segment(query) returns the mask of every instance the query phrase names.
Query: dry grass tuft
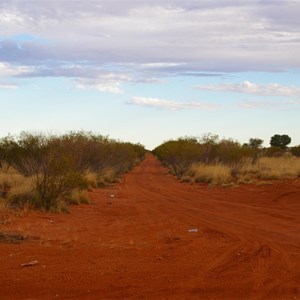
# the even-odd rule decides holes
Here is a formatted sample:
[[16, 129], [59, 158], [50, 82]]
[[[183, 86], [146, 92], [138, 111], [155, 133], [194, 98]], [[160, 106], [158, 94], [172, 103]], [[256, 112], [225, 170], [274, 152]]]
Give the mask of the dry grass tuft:
[[17, 188], [22, 186], [23, 185], [26, 178], [20, 174], [12, 168], [10, 168], [4, 167], [0, 169], [0, 197], [5, 198], [7, 197], [8, 191], [9, 191], [13, 188]]
[[88, 172], [86, 173], [85, 174], [85, 179], [87, 180], [89, 188], [97, 188], [98, 182], [98, 176], [96, 172]]
[[252, 178], [268, 180], [289, 179], [295, 178], [300, 176], [300, 158], [291, 156], [286, 156], [284, 157], [264, 157], [259, 160], [257, 164], [253, 165], [248, 161], [243, 166], [240, 173], [244, 175], [252, 176]]
[[15, 206], [16, 201], [22, 200], [24, 205], [34, 187], [31, 178], [27, 178], [20, 174], [12, 168], [0, 169], [0, 197], [1, 199], [0, 204], [0, 208], [2, 211], [9, 207]]
[[16, 173], [0, 173], [0, 186], [13, 187], [17, 187], [22, 186], [25, 179], [25, 177], [20, 174]]
[[222, 164], [207, 165], [199, 163], [193, 164], [183, 176], [182, 175], [181, 181], [193, 183], [196, 182], [205, 182], [214, 185], [230, 186], [233, 182], [237, 184], [251, 184], [255, 183], [258, 185], [272, 184], [264, 180], [271, 180], [290, 179], [300, 177], [300, 158], [291, 156], [286, 156], [284, 157], [266, 157], [260, 158], [256, 164], [251, 164], [251, 159], [242, 161], [244, 162], [239, 169], [236, 178], [231, 177], [232, 171], [230, 167]]
[[72, 191], [70, 198], [68, 202], [71, 204], [75, 204], [78, 205], [82, 203], [87, 204], [89, 204], [90, 203], [87, 191], [85, 190], [76, 189]]
[[208, 165], [203, 164], [199, 163], [194, 163], [190, 168], [186, 174], [184, 175], [182, 179], [187, 181], [186, 178], [191, 178], [189, 182], [204, 182], [209, 183], [213, 185], [217, 185], [228, 184], [232, 182], [231, 170], [229, 167], [222, 164]]
[[264, 179], [286, 179], [298, 177], [300, 176], [300, 158], [294, 157], [287, 157], [269, 158], [265, 157], [260, 160], [259, 165], [259, 172], [258, 174], [259, 178]]
[[112, 183], [116, 181], [117, 175], [115, 169], [111, 167], [106, 167], [108, 168], [105, 168], [99, 173], [98, 178], [98, 183], [103, 184]]
[[105, 168], [98, 173], [94, 172], [88, 172], [84, 175], [87, 180], [90, 188], [93, 188], [102, 187], [108, 184], [116, 182], [117, 178], [117, 174], [114, 168], [110, 167], [106, 167], [108, 168]]

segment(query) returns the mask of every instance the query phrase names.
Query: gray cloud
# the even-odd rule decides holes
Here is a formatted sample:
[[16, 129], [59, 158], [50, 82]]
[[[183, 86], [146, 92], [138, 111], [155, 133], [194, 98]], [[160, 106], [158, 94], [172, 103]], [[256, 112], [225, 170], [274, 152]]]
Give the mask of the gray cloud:
[[[72, 70], [75, 76], [83, 77], [83, 70], [87, 71], [87, 77], [92, 76], [91, 65], [95, 68], [121, 68], [123, 72], [134, 72], [155, 78], [168, 75], [217, 74], [239, 71], [278, 71], [290, 68], [300, 68], [300, 40], [299, 1], [240, 1], [236, 0], [208, 1], [160, 1], [156, 0], [126, 1], [49, 1], [45, 0], [25, 1], [2, 0], [0, 4], [0, 61], [29, 67], [35, 69], [31, 74], [35, 76], [69, 76]], [[61, 67], [67, 64], [81, 66], [77, 69], [70, 67], [68, 72]]]

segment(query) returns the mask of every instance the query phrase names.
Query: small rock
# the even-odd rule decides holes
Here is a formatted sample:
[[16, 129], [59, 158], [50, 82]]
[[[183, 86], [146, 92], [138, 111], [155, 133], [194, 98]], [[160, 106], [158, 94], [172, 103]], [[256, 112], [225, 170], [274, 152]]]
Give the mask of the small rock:
[[191, 228], [193, 229], [189, 229], [188, 232], [191, 233], [197, 233], [198, 231], [198, 229], [196, 228]]
[[115, 196], [116, 195], [112, 194], [111, 193], [110, 198], [114, 198]]
[[27, 263], [21, 264], [21, 267], [33, 266], [38, 264], [40, 263], [36, 260], [32, 261]]

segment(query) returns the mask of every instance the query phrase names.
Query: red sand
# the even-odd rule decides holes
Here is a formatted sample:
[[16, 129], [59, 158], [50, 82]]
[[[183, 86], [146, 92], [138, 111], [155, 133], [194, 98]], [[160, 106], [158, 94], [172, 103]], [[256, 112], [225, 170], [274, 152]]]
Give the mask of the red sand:
[[[274, 182], [267, 186], [244, 185], [237, 188], [211, 188], [205, 185], [192, 185], [180, 183], [167, 172], [154, 157], [149, 155], [146, 160], [123, 178], [121, 183], [110, 189], [95, 190], [90, 193], [91, 205], [72, 206], [70, 214], [49, 214], [32, 212], [12, 219], [9, 223], [0, 225], [0, 231], [18, 232], [38, 238], [16, 244], [0, 243], [0, 299], [162, 299], [300, 299], [300, 180]], [[26, 268], [20, 265], [35, 260], [40, 263]], [[199, 232], [187, 232], [195, 227]]]

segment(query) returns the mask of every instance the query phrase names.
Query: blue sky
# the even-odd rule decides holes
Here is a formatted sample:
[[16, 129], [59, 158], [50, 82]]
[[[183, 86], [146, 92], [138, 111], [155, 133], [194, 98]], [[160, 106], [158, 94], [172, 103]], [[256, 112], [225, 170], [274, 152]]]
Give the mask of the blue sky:
[[118, 139], [139, 142], [151, 149], [168, 139], [186, 135], [200, 136], [208, 132], [245, 142], [252, 137], [262, 138], [267, 146], [273, 134], [290, 134], [293, 146], [300, 144], [300, 18], [300, 1], [279, 0], [275, 1], [260, 0], [244, 1], [231, 0], [213, 1], [158, 1], [154, 0], [126, 1], [59, 1], [53, 0], [17, 1], [1, 0], [0, 8], [0, 136], [19, 133], [24, 130], [59, 134], [71, 130], [89, 130]]

